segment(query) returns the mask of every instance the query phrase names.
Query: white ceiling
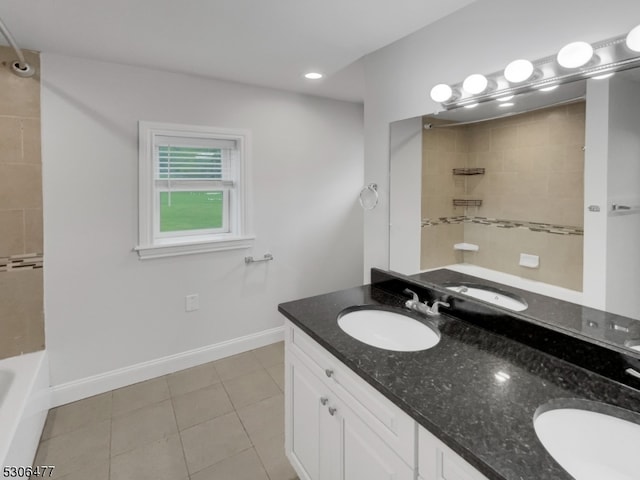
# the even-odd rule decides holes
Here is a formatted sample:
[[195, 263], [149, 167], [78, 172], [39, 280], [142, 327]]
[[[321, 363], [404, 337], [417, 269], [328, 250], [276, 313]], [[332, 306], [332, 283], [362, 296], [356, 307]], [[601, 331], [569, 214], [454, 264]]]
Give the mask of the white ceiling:
[[[353, 101], [363, 101], [363, 84], [362, 57], [405, 36], [476, 0], [110, 0], [4, 0], [0, 5], [0, 15], [22, 48], [200, 75]], [[314, 83], [301, 76], [310, 70], [324, 72], [325, 78]]]

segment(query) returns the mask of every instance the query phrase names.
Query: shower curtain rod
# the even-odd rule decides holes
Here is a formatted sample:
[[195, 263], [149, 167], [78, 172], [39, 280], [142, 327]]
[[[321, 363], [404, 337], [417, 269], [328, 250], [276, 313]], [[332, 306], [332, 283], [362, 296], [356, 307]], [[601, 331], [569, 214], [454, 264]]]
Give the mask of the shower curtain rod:
[[26, 61], [21, 49], [17, 45], [13, 37], [0, 17], [0, 30], [7, 41], [17, 55], [18, 59], [17, 61], [12, 62], [11, 67], [15, 74], [22, 77], [30, 77], [34, 75], [35, 69]]

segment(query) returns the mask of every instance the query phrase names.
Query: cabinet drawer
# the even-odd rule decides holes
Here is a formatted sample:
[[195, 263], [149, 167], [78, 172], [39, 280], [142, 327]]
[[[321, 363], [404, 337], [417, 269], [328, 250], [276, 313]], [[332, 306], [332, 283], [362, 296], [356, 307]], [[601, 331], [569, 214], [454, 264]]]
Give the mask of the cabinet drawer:
[[285, 337], [286, 347], [302, 361], [345, 403], [385, 442], [409, 465], [413, 465], [415, 461], [414, 448], [415, 450], [416, 423], [398, 407], [362, 379], [298, 328], [287, 321]]
[[419, 427], [418, 452], [418, 465], [419, 479], [430, 480], [486, 480], [488, 479], [423, 427]]

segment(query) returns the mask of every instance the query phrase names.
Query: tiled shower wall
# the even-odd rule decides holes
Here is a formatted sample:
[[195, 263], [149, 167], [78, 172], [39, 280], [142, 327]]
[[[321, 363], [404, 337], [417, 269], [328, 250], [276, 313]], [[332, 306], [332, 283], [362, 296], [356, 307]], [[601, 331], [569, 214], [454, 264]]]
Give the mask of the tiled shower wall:
[[[42, 258], [43, 246], [41, 150], [40, 145], [40, 79], [38, 73], [33, 78], [21, 78], [12, 73], [9, 65], [17, 58], [9, 47], [0, 47], [0, 359], [44, 349], [43, 281]], [[39, 55], [34, 52], [24, 52], [27, 59], [39, 71]]]
[[[585, 124], [585, 102], [579, 102], [495, 120], [457, 127], [434, 128], [423, 132], [423, 180], [422, 213], [423, 219], [421, 269], [463, 262], [576, 290], [582, 290], [583, 224], [583, 195]], [[540, 256], [540, 266], [535, 270], [518, 265], [521, 252]], [[485, 168], [485, 175], [457, 176], [452, 174], [452, 168]], [[453, 207], [453, 198], [482, 200], [481, 207]], [[477, 252], [454, 251], [453, 245], [464, 241], [481, 247]], [[434, 119], [425, 117], [424, 122], [435, 124]]]

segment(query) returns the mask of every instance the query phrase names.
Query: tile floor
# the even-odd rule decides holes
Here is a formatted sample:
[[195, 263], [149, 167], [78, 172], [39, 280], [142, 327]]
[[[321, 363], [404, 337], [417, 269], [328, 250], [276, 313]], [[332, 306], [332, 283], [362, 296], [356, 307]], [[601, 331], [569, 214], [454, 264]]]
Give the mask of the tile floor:
[[284, 348], [281, 342], [275, 344], [109, 392], [53, 409], [49, 412], [34, 465], [55, 465], [54, 478], [61, 480], [231, 480], [292, 480], [298, 478], [284, 455]]

